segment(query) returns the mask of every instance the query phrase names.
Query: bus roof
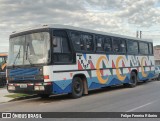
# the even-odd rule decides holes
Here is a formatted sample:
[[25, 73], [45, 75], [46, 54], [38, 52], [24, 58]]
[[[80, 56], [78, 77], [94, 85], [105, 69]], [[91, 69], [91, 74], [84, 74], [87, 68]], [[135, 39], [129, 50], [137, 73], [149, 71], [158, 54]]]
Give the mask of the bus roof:
[[47, 28], [50, 28], [63, 29], [73, 30], [85, 32], [97, 34], [106, 35], [116, 37], [129, 39], [138, 40], [142, 41], [153, 42], [152, 39], [141, 39], [129, 36], [122, 35], [116, 34], [105, 32], [94, 30], [92, 30], [84, 28], [76, 27], [68, 25], [51, 24], [47, 25], [44, 25], [37, 27], [38, 26], [30, 28], [18, 31], [13, 32], [11, 35], [17, 34], [22, 32], [26, 32], [32, 30]]

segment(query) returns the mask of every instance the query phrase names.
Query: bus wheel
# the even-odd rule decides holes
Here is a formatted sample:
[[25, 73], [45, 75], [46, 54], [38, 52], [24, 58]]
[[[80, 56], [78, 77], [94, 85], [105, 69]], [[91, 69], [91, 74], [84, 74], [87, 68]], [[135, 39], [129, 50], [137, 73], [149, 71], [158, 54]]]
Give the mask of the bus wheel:
[[129, 82], [129, 87], [131, 87], [131, 88], [136, 86], [137, 84], [137, 76], [135, 72], [131, 72], [130, 83]]
[[78, 77], [74, 77], [72, 83], [72, 93], [71, 94], [72, 98], [80, 98], [82, 96], [84, 88], [83, 85], [82, 79]]
[[39, 97], [44, 98], [49, 98], [50, 95], [48, 94], [38, 94]]

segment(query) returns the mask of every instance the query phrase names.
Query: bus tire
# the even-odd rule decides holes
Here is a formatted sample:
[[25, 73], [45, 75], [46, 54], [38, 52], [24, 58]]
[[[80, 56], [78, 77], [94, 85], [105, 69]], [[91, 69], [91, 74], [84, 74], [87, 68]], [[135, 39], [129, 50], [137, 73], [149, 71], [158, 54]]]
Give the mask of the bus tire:
[[72, 88], [71, 97], [75, 99], [78, 98], [80, 98], [82, 96], [84, 89], [83, 82], [81, 78], [79, 77], [74, 77], [72, 83]]
[[132, 71], [131, 73], [130, 80], [129, 87], [134, 88], [132, 87], [136, 87], [137, 83], [137, 77], [136, 73]]
[[44, 98], [49, 98], [50, 95], [48, 94], [38, 94], [39, 97]]

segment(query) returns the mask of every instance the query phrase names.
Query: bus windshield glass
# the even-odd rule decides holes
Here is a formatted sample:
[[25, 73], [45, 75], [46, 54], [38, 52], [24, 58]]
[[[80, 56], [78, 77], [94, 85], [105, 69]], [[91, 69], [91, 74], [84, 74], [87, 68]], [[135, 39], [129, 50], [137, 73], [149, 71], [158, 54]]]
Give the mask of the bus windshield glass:
[[10, 39], [9, 57], [8, 60], [8, 66], [24, 65], [43, 64], [47, 63], [49, 50], [49, 41], [50, 37], [48, 32], [38, 32], [40, 33], [36, 33], [28, 34], [11, 38]]

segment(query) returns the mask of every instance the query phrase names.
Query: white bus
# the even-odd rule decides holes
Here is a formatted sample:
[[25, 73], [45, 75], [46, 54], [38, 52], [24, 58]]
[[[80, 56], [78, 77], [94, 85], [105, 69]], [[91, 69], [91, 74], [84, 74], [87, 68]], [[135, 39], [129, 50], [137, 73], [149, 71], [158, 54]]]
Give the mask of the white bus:
[[70, 94], [74, 98], [79, 98], [84, 94], [88, 94], [89, 90], [94, 89], [101, 88], [114, 85], [119, 85], [123, 84], [134, 88], [137, 84], [137, 82], [141, 82], [153, 78], [155, 72], [154, 66], [153, 45], [152, 41], [139, 39], [126, 36], [117, 35], [108, 33], [85, 29], [70, 26], [60, 25], [54, 25], [50, 26], [46, 25], [39, 28], [30, 29], [18, 32], [13, 33], [10, 37], [9, 44], [9, 52], [7, 68], [7, 79], [8, 81], [7, 88], [9, 92], [20, 93], [26, 93], [37, 94], [43, 97], [47, 97], [52, 94], [61, 94], [66, 93]]

